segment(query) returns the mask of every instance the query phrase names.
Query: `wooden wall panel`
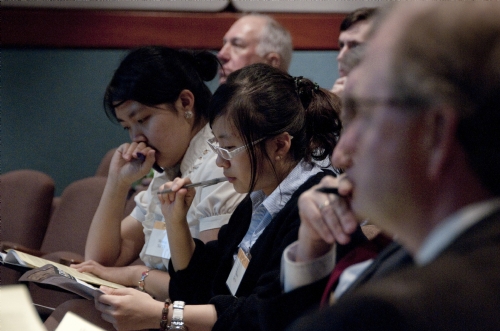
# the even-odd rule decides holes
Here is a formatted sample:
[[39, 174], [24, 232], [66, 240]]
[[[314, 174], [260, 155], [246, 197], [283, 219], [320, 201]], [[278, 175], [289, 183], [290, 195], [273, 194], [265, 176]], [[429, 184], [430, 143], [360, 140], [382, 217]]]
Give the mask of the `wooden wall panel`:
[[[1, 37], [2, 47], [37, 47], [60, 48], [130, 48], [150, 44], [164, 45], [176, 48], [220, 49], [222, 36], [241, 14], [233, 12], [199, 13], [149, 11], [84, 10], [78, 9], [31, 9], [10, 7], [3, 7], [1, 13]], [[322, 14], [270, 13], [291, 32], [296, 50], [336, 50], [340, 23], [346, 14]]]

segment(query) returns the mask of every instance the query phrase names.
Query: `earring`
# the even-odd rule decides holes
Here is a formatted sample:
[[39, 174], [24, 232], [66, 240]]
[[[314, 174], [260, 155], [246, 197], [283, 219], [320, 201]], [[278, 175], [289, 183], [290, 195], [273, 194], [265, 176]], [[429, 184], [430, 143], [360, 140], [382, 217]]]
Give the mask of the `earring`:
[[191, 119], [193, 117], [193, 113], [190, 111], [186, 111], [184, 115], [186, 119]]
[[280, 155], [276, 156], [275, 160], [276, 159], [278, 161], [280, 161], [282, 157]]

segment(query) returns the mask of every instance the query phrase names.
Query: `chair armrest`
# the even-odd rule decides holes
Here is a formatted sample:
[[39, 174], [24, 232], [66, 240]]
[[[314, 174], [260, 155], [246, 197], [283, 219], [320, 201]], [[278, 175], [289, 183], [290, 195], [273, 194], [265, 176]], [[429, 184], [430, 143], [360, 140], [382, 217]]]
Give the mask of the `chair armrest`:
[[39, 257], [40, 257], [45, 254], [44, 252], [34, 249], [29, 248], [25, 246], [21, 245], [17, 243], [7, 241], [4, 241], [0, 242], [0, 249], [1, 251], [5, 251], [9, 249], [12, 249], [20, 251], [24, 253], [25, 253]]

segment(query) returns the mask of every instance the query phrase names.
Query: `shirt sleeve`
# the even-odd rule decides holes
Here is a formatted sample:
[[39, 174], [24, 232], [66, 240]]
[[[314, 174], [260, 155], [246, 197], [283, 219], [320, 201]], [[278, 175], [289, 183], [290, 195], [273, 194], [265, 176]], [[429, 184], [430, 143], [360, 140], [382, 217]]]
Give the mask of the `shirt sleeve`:
[[130, 215], [142, 223], [145, 221], [148, 210], [151, 204], [159, 204], [157, 196], [156, 198], [156, 193], [161, 185], [162, 185], [168, 181], [164, 174], [157, 173], [155, 170], [155, 175], [147, 189], [138, 193], [134, 198], [135, 204], [136, 204]]
[[138, 193], [134, 198], [135, 204], [135, 206], [130, 215], [131, 216], [137, 220], [142, 223], [144, 222], [146, 217], [148, 205], [150, 200], [151, 200], [151, 195], [149, 191], [149, 189], [148, 189]]
[[[223, 182], [218, 184], [197, 189], [197, 192], [190, 209], [188, 213], [188, 221], [192, 227], [197, 223], [200, 232], [202, 231], [220, 228], [222, 225], [227, 224], [232, 213], [239, 203], [245, 196], [236, 192], [232, 184], [228, 182]], [[191, 177], [191, 182], [197, 182], [220, 177], [224, 177], [222, 168], [216, 166], [216, 154], [214, 152], [197, 170]]]
[[296, 253], [298, 242], [294, 242], [286, 248], [283, 255], [281, 276], [283, 288], [285, 292], [289, 292], [300, 287], [316, 282], [328, 276], [334, 268], [336, 263], [336, 248], [335, 244], [328, 253], [314, 260], [306, 262], [296, 262]]

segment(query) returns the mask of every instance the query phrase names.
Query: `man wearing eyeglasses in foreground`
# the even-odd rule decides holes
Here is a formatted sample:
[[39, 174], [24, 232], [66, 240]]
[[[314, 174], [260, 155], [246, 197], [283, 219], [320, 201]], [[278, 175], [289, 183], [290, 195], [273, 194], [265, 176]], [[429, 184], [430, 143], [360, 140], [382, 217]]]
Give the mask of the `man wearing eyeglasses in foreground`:
[[[342, 112], [344, 131], [338, 145], [350, 153], [354, 163], [346, 169], [349, 187], [339, 186], [340, 195], [350, 194], [347, 205], [361, 218], [368, 218], [385, 232], [392, 234], [414, 259], [414, 264], [368, 282], [343, 295], [330, 307], [298, 321], [289, 330], [500, 330], [500, 318], [497, 312], [500, 302], [500, 178], [496, 172], [500, 167], [500, 73], [500, 3], [494, 2], [416, 2], [397, 4], [391, 8], [367, 47], [367, 56], [352, 73], [346, 86], [344, 108]], [[315, 257], [314, 253], [345, 240], [350, 224], [339, 212], [340, 223], [332, 217], [314, 226], [303, 224], [299, 233], [299, 242], [312, 249], [298, 251], [299, 262], [306, 263]]]

